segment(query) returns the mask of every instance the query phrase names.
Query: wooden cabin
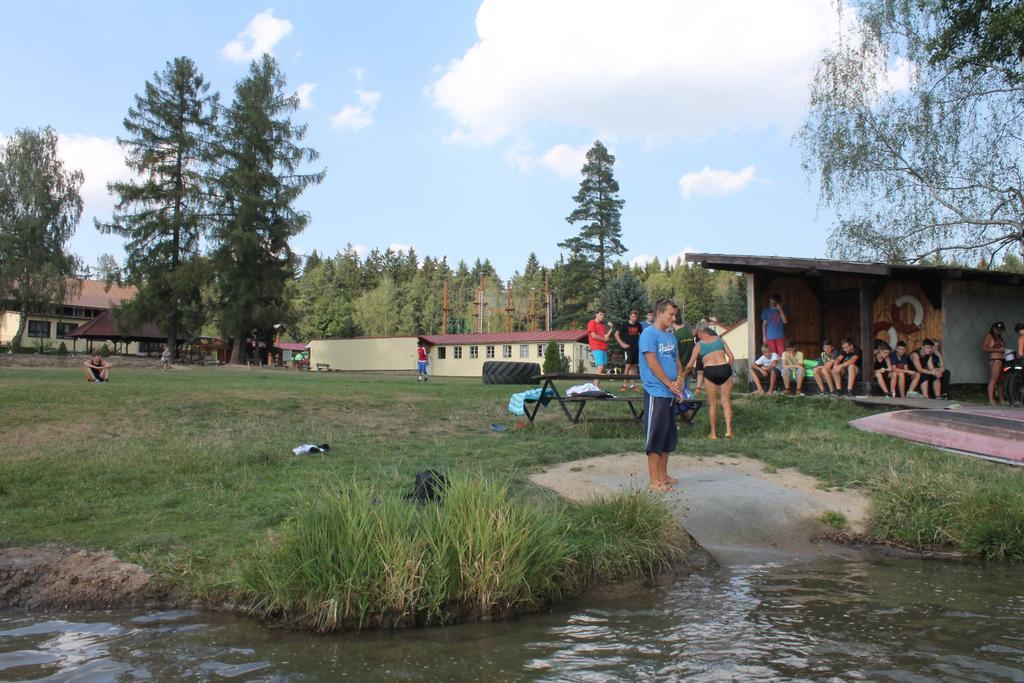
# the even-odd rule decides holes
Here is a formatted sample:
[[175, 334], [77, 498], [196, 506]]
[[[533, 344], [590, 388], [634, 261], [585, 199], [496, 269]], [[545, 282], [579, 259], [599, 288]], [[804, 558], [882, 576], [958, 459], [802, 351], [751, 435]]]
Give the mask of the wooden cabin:
[[921, 266], [784, 257], [691, 253], [686, 260], [713, 269], [747, 274], [747, 301], [749, 349], [755, 358], [763, 340], [760, 314], [772, 294], [780, 294], [788, 316], [787, 335], [808, 358], [817, 358], [824, 338], [836, 342], [850, 336], [869, 355], [876, 338], [894, 345], [899, 340], [905, 341], [912, 352], [926, 337], [938, 342], [953, 384], [987, 382], [988, 374], [987, 358], [981, 351], [981, 343], [991, 324], [998, 320], [1007, 324], [1006, 342], [1011, 343], [1015, 323], [1024, 322], [1024, 274], [943, 266]]

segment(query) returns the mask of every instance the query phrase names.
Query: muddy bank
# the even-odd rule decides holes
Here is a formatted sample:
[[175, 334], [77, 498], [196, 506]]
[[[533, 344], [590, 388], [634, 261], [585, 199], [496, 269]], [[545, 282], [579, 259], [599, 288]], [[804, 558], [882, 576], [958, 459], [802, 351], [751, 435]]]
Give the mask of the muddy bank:
[[138, 565], [120, 561], [110, 553], [50, 548], [7, 548], [0, 551], [0, 609], [6, 608], [45, 609], [49, 608], [74, 609], [147, 608], [169, 606], [170, 597], [166, 589], [160, 587], [150, 574]]

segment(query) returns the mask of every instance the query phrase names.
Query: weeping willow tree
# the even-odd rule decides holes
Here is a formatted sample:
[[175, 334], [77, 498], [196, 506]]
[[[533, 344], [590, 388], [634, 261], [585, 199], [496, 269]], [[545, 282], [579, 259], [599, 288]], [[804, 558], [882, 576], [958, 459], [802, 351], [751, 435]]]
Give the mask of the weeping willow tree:
[[[862, 0], [841, 23], [846, 27], [836, 44], [818, 63], [810, 88], [809, 116], [795, 137], [803, 152], [803, 168], [818, 186], [820, 201], [838, 217], [829, 237], [829, 249], [836, 257], [913, 263], [928, 260], [997, 263], [1005, 253], [1024, 253], [1024, 179], [1022, 175], [1024, 115], [1024, 84], [1007, 78], [1002, 64], [966, 66], [958, 60], [935, 58], [949, 17], [938, 1]], [[851, 12], [849, 6], [840, 6], [839, 12]]]

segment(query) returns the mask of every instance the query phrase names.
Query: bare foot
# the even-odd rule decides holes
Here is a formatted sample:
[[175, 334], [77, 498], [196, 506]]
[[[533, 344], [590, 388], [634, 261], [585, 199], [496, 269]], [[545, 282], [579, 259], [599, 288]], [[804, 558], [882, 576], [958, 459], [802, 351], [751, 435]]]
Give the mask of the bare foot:
[[734, 436], [733, 432], [729, 431], [731, 432], [727, 432], [725, 436], [726, 436], [727, 439], [731, 439], [735, 437]]
[[712, 434], [709, 436], [710, 440], [718, 440], [718, 436], [716, 434]]
[[676, 484], [680, 481], [674, 477], [668, 476], [665, 481], [667, 483], [671, 485], [672, 484]]

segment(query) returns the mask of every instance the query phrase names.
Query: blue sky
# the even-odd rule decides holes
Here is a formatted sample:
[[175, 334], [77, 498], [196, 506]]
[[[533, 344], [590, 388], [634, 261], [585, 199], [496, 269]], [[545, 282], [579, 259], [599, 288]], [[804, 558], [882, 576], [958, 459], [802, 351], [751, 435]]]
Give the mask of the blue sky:
[[623, 235], [628, 260], [680, 254], [683, 250], [822, 256], [831, 216], [816, 213], [816, 192], [800, 168], [800, 152], [790, 140], [805, 111], [806, 84], [818, 56], [830, 42], [835, 20], [831, 0], [710, 4], [677, 0], [482, 0], [434, 2], [393, 1], [376, 3], [280, 2], [273, 3], [4, 2], [5, 40], [0, 43], [0, 89], [7, 94], [0, 115], [0, 136], [20, 127], [52, 126], [59, 132], [65, 161], [86, 171], [86, 214], [70, 247], [90, 263], [105, 252], [124, 257], [118, 238], [97, 234], [91, 217], [110, 215], [104, 183], [125, 174], [115, 140], [128, 107], [147, 79], [174, 56], [189, 55], [227, 102], [250, 57], [265, 50], [276, 55], [293, 89], [309, 83], [307, 105], [295, 117], [309, 123], [308, 143], [319, 151], [328, 177], [299, 202], [312, 216], [311, 226], [292, 243], [298, 252], [334, 253], [350, 242], [362, 248], [412, 245], [420, 255], [447, 256], [451, 263], [487, 256], [505, 277], [521, 267], [532, 250], [547, 264], [558, 258], [557, 243], [575, 231], [563, 218], [571, 211], [584, 151], [599, 136], [617, 157], [616, 174], [624, 200]]

